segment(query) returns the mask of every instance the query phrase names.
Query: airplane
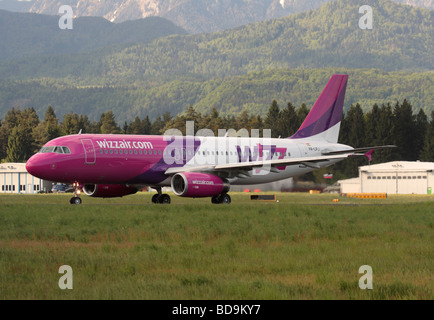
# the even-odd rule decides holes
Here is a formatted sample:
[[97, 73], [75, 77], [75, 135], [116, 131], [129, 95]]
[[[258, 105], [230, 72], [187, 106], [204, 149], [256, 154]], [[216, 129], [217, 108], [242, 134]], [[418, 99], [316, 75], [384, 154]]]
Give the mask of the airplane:
[[176, 196], [196, 198], [211, 197], [211, 203], [231, 203], [231, 198], [228, 193], [231, 185], [246, 185], [272, 182], [304, 174], [314, 170], [332, 165], [350, 156], [371, 155], [372, 150], [394, 147], [390, 145], [361, 148], [356, 148], [338, 143], [338, 139], [348, 75], [333, 74], [297, 132], [289, 138], [214, 136], [148, 135], [94, 134], [76, 134], [56, 138], [48, 142], [26, 162], [26, 169], [31, 175], [46, 180], [74, 184], [74, 195], [70, 200], [70, 204], [81, 204], [80, 190], [90, 197], [120, 197], [133, 194], [145, 186], [155, 188], [158, 192], [152, 196], [152, 203], [170, 204], [171, 200], [170, 195], [161, 193], [163, 187], [170, 186]]

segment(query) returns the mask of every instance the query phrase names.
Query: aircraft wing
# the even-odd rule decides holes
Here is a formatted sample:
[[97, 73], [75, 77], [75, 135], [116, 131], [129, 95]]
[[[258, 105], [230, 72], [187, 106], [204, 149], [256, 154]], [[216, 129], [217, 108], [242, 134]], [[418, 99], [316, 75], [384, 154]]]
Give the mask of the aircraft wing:
[[370, 152], [375, 150], [380, 149], [394, 148], [397, 146], [393, 145], [386, 145], [382, 146], [378, 146], [368, 147], [349, 149], [345, 150], [341, 150], [326, 152], [324, 152], [321, 154], [326, 156], [329, 155], [350, 154], [353, 154]]
[[313, 168], [320, 168], [317, 162], [321, 162], [340, 159], [343, 159], [349, 156], [348, 151], [347, 154], [307, 157], [285, 159], [267, 160], [260, 160], [256, 161], [222, 164], [212, 165], [194, 166], [190, 166], [178, 168], [170, 168], [165, 171], [165, 175], [171, 175], [182, 172], [217, 172], [238, 170], [241, 171], [248, 171], [253, 169], [262, 167], [265, 168], [270, 168], [270, 172], [276, 169], [274, 168], [280, 166], [296, 165], [298, 164], [307, 166]]

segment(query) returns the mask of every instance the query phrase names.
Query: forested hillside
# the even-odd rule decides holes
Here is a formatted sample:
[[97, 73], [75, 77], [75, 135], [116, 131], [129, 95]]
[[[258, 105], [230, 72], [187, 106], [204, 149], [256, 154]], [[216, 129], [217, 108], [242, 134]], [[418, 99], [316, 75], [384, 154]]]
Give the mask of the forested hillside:
[[411, 102], [415, 110], [423, 109], [428, 115], [434, 105], [434, 72], [411, 73], [407, 72], [387, 72], [380, 70], [330, 68], [312, 70], [294, 69], [286, 70], [282, 69], [250, 73], [246, 75], [200, 81], [185, 81], [175, 80], [160, 84], [144, 82], [115, 86], [75, 86], [72, 81], [47, 79], [18, 81], [0, 81], [0, 109], [3, 114], [12, 107], [33, 108], [42, 117], [48, 105], [52, 106], [58, 115], [62, 116], [69, 112], [76, 112], [87, 115], [92, 121], [97, 120], [101, 113], [111, 110], [120, 122], [131, 121], [137, 116], [149, 116], [151, 120], [167, 112], [174, 116], [185, 111], [190, 105], [203, 114], [211, 112], [212, 108], [216, 108], [223, 115], [236, 115], [245, 110], [258, 115], [265, 116], [270, 101], [275, 100], [281, 104], [291, 103], [296, 106], [306, 103], [309, 108], [313, 105], [330, 77], [334, 73], [344, 73], [349, 75], [345, 104], [345, 111], [352, 104], [359, 103], [364, 111], [376, 103], [392, 103], [406, 99]]

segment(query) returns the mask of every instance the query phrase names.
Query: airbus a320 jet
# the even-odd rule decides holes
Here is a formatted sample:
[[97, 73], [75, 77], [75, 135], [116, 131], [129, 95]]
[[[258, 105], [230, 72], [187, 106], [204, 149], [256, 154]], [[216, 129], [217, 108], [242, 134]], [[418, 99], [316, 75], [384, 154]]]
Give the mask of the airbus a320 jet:
[[210, 197], [213, 203], [231, 203], [231, 198], [228, 193], [231, 185], [246, 185], [272, 182], [304, 174], [314, 170], [332, 165], [352, 155], [370, 155], [373, 149], [393, 147], [387, 146], [357, 148], [337, 143], [338, 139], [348, 76], [335, 74], [330, 79], [301, 126], [295, 134], [287, 138], [234, 137], [155, 135], [79, 134], [65, 136], [54, 139], [45, 144], [38, 153], [32, 156], [27, 162], [26, 167], [29, 173], [39, 178], [46, 180], [73, 184], [75, 192], [69, 203], [81, 205], [80, 188], [88, 195], [94, 197], [120, 197], [135, 193], [146, 185], [155, 189], [159, 192], [152, 197], [152, 203], [171, 203], [170, 195], [162, 193], [162, 187], [171, 186], [175, 195], [185, 197]]

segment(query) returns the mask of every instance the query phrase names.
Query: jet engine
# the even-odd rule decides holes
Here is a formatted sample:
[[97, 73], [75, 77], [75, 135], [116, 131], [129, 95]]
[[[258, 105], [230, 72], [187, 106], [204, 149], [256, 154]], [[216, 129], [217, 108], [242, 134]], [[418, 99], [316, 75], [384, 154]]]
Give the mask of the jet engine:
[[89, 196], [94, 197], [110, 198], [115, 197], [121, 197], [132, 194], [135, 194], [138, 190], [137, 188], [126, 185], [120, 184], [84, 184], [83, 189], [84, 193]]
[[178, 173], [173, 176], [171, 182], [171, 186], [174, 193], [179, 196], [187, 197], [191, 197], [195, 198], [215, 196], [224, 193], [228, 192], [230, 188], [230, 183], [224, 180], [219, 177], [209, 174], [193, 172], [184, 172], [182, 173]]

